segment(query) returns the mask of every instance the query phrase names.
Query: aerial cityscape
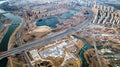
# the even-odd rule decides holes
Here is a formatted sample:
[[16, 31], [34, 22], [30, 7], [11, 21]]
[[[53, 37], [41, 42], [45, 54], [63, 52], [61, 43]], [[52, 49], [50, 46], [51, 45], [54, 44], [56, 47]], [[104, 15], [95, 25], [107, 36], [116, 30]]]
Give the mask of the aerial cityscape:
[[120, 0], [0, 0], [0, 67], [120, 67]]

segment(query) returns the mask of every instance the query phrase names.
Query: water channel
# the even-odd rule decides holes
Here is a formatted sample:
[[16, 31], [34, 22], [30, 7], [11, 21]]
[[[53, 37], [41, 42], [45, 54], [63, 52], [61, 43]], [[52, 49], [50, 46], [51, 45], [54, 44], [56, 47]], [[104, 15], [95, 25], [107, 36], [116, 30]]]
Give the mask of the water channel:
[[[71, 35], [74, 37], [81, 40], [84, 44], [84, 46], [83, 46], [81, 51], [80, 49], [79, 56], [81, 58], [82, 62], [82, 67], [88, 67], [88, 64], [84, 56], [84, 52], [89, 49], [93, 49], [95, 47], [93, 46], [91, 46], [85, 39], [80, 37], [80, 36], [75, 35]], [[96, 46], [98, 49], [102, 48], [102, 45], [98, 46]], [[84, 50], [83, 51], [83, 49], [84, 49]]]
[[84, 46], [81, 48], [85, 50], [80, 50], [79, 55], [80, 59], [81, 57], [82, 63], [82, 67], [88, 67], [88, 64], [84, 56], [84, 52], [89, 49], [94, 48], [94, 47], [89, 44], [86, 40], [76, 35], [73, 35], [73, 37], [74, 37], [81, 40], [83, 43], [84, 41]]
[[[15, 30], [20, 24], [21, 20], [18, 16], [14, 16], [14, 15], [10, 13], [6, 13], [2, 15], [4, 15], [4, 16], [12, 20], [12, 23], [9, 27], [7, 32], [4, 36], [0, 44], [0, 51], [7, 51], [8, 45], [8, 44], [10, 37]], [[7, 62], [7, 58], [3, 58], [5, 59], [0, 60], [0, 67], [6, 67]], [[4, 12], [6, 12], [2, 10], [0, 13]]]

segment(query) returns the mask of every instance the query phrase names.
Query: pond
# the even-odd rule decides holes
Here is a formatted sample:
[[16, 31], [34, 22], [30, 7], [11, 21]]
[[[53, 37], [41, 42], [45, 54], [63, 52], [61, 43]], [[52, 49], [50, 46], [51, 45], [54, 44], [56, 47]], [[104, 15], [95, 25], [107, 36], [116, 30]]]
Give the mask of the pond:
[[71, 19], [69, 18], [75, 15], [71, 13], [66, 13], [62, 14], [61, 16], [58, 16], [62, 19]]
[[48, 26], [52, 28], [56, 28], [56, 24], [60, 23], [59, 22], [58, 18], [54, 17], [50, 17], [52, 18], [43, 18], [36, 21], [36, 26]]
[[76, 11], [79, 12], [81, 10], [77, 8], [71, 8], [70, 10]]

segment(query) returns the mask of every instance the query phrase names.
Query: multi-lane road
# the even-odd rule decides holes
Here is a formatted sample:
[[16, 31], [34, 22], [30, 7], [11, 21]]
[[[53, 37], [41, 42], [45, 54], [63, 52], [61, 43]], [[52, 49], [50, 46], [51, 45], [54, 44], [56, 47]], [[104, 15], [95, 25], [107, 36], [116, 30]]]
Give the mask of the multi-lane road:
[[64, 37], [68, 35], [70, 35], [76, 32], [77, 31], [78, 31], [86, 26], [91, 22], [94, 15], [92, 11], [91, 10], [87, 11], [89, 12], [89, 16], [88, 17], [84, 22], [80, 24], [75, 27], [64, 30], [60, 32], [58, 32], [53, 35], [53, 34], [46, 37], [42, 39], [34, 41], [35, 42], [31, 42], [18, 47], [10, 50], [6, 51], [6, 54], [4, 54], [0, 55], [0, 59], [2, 59], [9, 56], [16, 54], [20, 52], [29, 50], [29, 49], [38, 47], [39, 46], [45, 46], [45, 45], [50, 43], [51, 42], [59, 39]]
[[[19, 46], [23, 45], [22, 44], [21, 37], [22, 30], [26, 27], [26, 21], [27, 20], [23, 21], [19, 30], [16, 36], [16, 41]], [[22, 53], [26, 61], [29, 65], [31, 67], [33, 67], [29, 57], [26, 51], [22, 51]], [[23, 22], [24, 22], [24, 23], [23, 24]]]

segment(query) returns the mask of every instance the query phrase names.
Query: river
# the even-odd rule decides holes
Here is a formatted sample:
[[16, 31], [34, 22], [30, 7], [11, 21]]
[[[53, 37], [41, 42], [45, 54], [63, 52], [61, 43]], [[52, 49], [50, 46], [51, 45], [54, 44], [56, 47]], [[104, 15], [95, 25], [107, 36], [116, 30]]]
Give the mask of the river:
[[[3, 14], [3, 15], [12, 20], [12, 23], [9, 27], [7, 32], [3, 38], [0, 44], [0, 51], [7, 51], [8, 45], [9, 40], [11, 35], [12, 35], [12, 32], [13, 34], [15, 30], [20, 24], [21, 20], [18, 16], [14, 16], [14, 15], [10, 13], [7, 13]], [[7, 58], [3, 58], [5, 59], [0, 60], [0, 67], [6, 67], [7, 62]], [[1, 11], [4, 12], [6, 11]], [[1, 13], [1, 12], [0, 11], [0, 13]]]
[[85, 50], [80, 50], [79, 55], [80, 59], [81, 57], [82, 63], [82, 67], [88, 67], [88, 64], [84, 56], [84, 52], [89, 49], [94, 48], [94, 47], [89, 44], [86, 40], [76, 35], [74, 35], [72, 36], [78, 39], [79, 39], [84, 42], [84, 46], [81, 48]]
[[[71, 35], [74, 37], [81, 40], [84, 44], [85, 45], [81, 48], [85, 50], [80, 50], [79, 55], [80, 59], [81, 57], [82, 63], [82, 67], [88, 67], [88, 64], [84, 56], [84, 53], [86, 50], [94, 48], [94, 46], [91, 46], [85, 39], [80, 37], [76, 35]], [[100, 46], [96, 46], [99, 50], [102, 46], [101, 44]]]

